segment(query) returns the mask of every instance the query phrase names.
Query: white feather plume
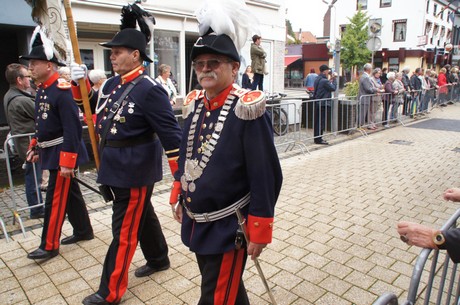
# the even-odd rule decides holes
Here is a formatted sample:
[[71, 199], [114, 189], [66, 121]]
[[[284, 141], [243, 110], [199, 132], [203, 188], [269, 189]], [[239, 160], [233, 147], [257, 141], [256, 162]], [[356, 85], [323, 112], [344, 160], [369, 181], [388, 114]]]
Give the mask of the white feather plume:
[[50, 60], [53, 58], [54, 52], [54, 44], [52, 40], [48, 38], [44, 31], [42, 27], [38, 26], [37, 26], [34, 31], [30, 42], [30, 49], [31, 51], [34, 46], [35, 40], [37, 39], [37, 35], [39, 35], [43, 45], [44, 51], [45, 54], [47, 59]]
[[202, 7], [195, 12], [199, 23], [199, 34], [202, 36], [206, 34], [210, 27], [218, 35], [226, 34], [232, 39], [238, 51], [242, 49], [247, 40], [254, 34], [259, 33], [258, 20], [246, 5], [244, 0], [205, 0]]

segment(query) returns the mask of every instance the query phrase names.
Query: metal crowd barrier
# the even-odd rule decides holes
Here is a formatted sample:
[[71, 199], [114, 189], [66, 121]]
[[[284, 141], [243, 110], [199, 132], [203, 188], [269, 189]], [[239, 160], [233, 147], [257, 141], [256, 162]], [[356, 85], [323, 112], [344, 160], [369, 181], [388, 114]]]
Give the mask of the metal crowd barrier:
[[[414, 267], [411, 279], [407, 298], [401, 305], [414, 305], [420, 299], [418, 303], [439, 305], [444, 304], [460, 304], [460, 287], [458, 271], [458, 264], [451, 261], [447, 251], [435, 249], [423, 249], [420, 253]], [[394, 293], [385, 293], [376, 300], [372, 305], [398, 305], [398, 299]], [[457, 222], [460, 217], [460, 209], [458, 209], [441, 228], [441, 230], [447, 230], [457, 227]], [[428, 279], [425, 275], [422, 279], [423, 272], [428, 272]], [[431, 260], [431, 266], [426, 266], [429, 260]], [[423, 280], [425, 286], [419, 288]]]
[[[35, 134], [31, 133], [26, 134], [22, 134], [9, 136], [4, 143], [4, 149], [8, 179], [9, 184], [10, 196], [12, 203], [10, 210], [13, 215], [13, 226], [17, 220], [19, 224], [24, 237], [26, 236], [24, 227], [22, 219], [20, 213], [22, 211], [41, 206], [44, 206], [44, 202], [40, 194], [40, 183], [37, 179], [37, 170], [35, 164], [32, 163], [32, 167], [34, 178], [34, 182], [38, 204], [33, 206], [29, 206], [18, 208], [16, 200], [16, 194], [14, 190], [14, 185], [12, 171], [10, 162], [11, 152], [9, 148], [9, 142], [21, 138], [27, 137], [30, 143], [31, 137]], [[4, 225], [3, 219], [0, 219], [0, 224], [1, 222], [3, 232], [9, 242], [8, 234]], [[27, 202], [27, 200], [24, 201]]]

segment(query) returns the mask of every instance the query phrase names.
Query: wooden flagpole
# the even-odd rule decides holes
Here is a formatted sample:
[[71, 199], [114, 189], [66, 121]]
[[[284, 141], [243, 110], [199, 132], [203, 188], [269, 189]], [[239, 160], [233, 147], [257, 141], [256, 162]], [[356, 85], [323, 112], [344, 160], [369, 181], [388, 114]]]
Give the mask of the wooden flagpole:
[[[83, 103], [84, 113], [86, 117], [87, 125], [94, 157], [96, 168], [98, 171], [100, 162], [98, 150], [98, 141], [96, 140], [96, 136], [93, 119], [88, 97], [88, 90], [85, 79], [79, 79], [79, 87], [81, 92], [82, 98]], [[69, 33], [70, 38], [75, 61], [78, 64], [82, 64], [76, 32], [71, 8], [70, 4], [70, 0], [63, 0], [66, 16]]]

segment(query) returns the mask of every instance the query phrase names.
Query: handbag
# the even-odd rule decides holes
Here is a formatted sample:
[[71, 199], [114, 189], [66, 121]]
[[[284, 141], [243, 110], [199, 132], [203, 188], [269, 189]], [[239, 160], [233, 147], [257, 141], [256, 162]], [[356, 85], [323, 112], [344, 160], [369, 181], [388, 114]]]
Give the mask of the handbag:
[[263, 70], [263, 74], [266, 75], [270, 74], [269, 73], [267, 65], [267, 63], [265, 62]]

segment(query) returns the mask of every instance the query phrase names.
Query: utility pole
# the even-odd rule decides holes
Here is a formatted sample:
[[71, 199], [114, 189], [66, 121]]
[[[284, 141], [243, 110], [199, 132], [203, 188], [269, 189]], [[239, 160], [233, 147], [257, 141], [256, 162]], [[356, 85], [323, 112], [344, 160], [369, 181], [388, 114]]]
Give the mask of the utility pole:
[[338, 98], [339, 94], [340, 74], [340, 61], [341, 41], [338, 39], [336, 39], [335, 43], [335, 47], [334, 68], [335, 66], [334, 72], [338, 74], [336, 80], [337, 84], [335, 92], [335, 102], [333, 103], [332, 116], [332, 130], [335, 134], [338, 130], [338, 115], [339, 103]]

